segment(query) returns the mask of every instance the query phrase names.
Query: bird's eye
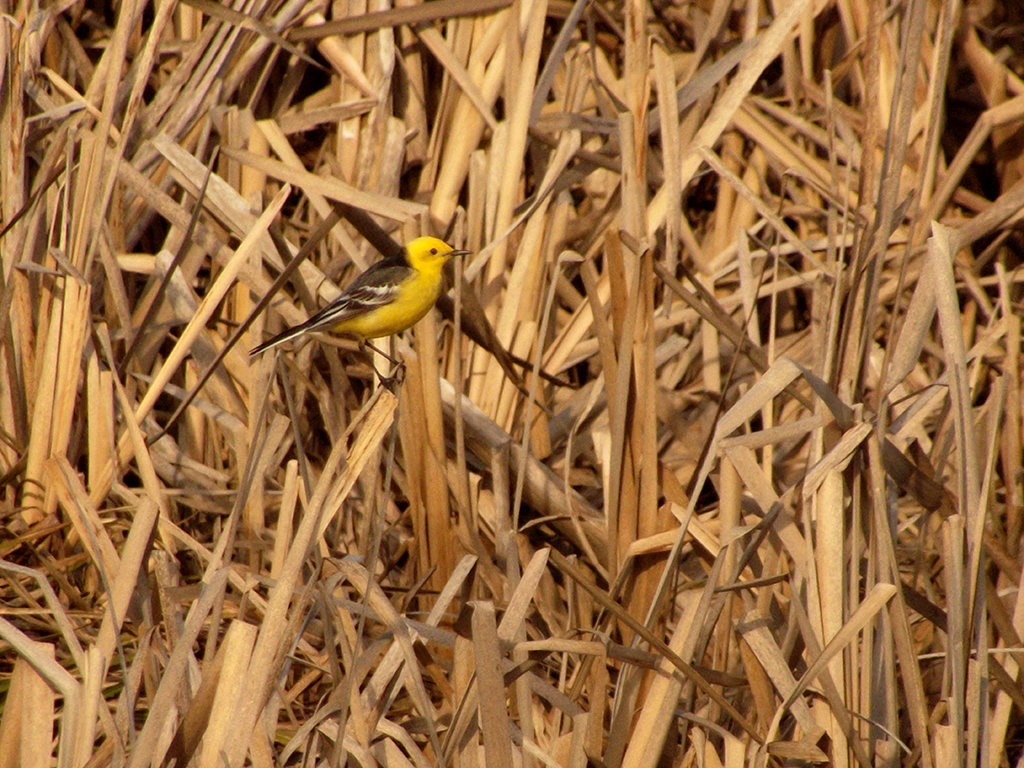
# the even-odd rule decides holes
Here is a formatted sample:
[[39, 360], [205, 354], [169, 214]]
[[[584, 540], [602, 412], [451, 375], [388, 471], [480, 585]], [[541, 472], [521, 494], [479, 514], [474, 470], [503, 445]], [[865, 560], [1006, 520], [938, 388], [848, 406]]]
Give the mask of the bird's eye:
[[432, 248], [430, 252], [433, 255], [437, 255], [437, 250], [436, 248]]

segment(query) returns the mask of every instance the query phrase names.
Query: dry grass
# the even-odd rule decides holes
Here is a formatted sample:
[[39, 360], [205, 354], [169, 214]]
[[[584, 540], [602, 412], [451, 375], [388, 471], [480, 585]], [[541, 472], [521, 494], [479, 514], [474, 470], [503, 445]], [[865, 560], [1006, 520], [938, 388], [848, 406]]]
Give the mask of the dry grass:
[[[7, 2], [0, 23], [0, 250], [0, 688], [0, 767], [193, 765], [514, 766], [1017, 766], [1024, 760], [1021, 343], [1024, 75], [1020, 11], [940, 0], [880, 4], [859, 0], [644, 3], [434, 0], [421, 5], [297, 2], [123, 2], [119, 5]], [[395, 344], [408, 369], [397, 397], [379, 388], [351, 344], [327, 340], [250, 360], [245, 350], [328, 301], [388, 240], [439, 233], [475, 251], [463, 264], [448, 321], [433, 315]], [[503, 347], [563, 380], [510, 377], [472, 310], [482, 310]], [[285, 263], [306, 243], [308, 257], [260, 309]]]

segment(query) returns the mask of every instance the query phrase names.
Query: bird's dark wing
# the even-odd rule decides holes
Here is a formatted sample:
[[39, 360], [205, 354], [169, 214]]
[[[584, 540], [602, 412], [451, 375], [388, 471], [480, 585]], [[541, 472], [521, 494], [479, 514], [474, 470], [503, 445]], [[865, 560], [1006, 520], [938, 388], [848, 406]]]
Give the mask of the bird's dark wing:
[[374, 269], [374, 280], [363, 281], [364, 274], [337, 298], [303, 323], [303, 330], [310, 331], [329, 328], [349, 318], [356, 316], [393, 301], [400, 289], [401, 283], [410, 276], [411, 270], [407, 267], [389, 267], [378, 270]]
[[375, 263], [363, 273], [338, 297], [302, 323], [285, 330], [250, 351], [251, 356], [308, 332], [328, 329], [345, 320], [386, 304], [393, 300], [400, 289], [400, 285], [414, 273], [402, 253]]

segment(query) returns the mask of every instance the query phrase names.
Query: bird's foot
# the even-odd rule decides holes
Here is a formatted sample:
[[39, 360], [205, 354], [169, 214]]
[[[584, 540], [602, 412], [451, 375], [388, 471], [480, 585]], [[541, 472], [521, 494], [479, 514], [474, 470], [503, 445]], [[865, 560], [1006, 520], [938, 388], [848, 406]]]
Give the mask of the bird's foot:
[[399, 362], [393, 369], [390, 376], [384, 376], [374, 369], [380, 385], [396, 395], [398, 394], [398, 390], [404, 382], [406, 373], [405, 363]]

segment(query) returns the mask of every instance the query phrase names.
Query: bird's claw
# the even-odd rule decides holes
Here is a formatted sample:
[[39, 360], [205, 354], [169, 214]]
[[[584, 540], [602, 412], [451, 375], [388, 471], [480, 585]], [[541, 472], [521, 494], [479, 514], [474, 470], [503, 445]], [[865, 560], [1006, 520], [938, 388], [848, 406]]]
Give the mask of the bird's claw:
[[378, 379], [381, 385], [397, 396], [397, 391], [404, 382], [406, 373], [405, 363], [399, 362], [393, 370], [390, 376], [384, 376], [378, 373]]

